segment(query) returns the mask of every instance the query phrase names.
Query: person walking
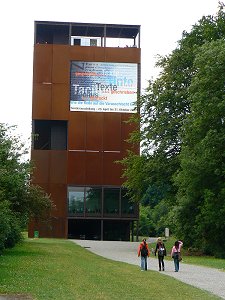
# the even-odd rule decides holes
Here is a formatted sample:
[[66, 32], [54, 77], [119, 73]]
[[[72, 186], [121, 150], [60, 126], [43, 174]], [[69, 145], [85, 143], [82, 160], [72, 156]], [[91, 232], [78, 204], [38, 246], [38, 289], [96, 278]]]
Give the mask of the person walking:
[[160, 236], [157, 240], [157, 242], [155, 252], [155, 257], [158, 252], [158, 259], [159, 267], [159, 271], [165, 271], [164, 258], [165, 255], [166, 257], [166, 248], [164, 243], [163, 242], [161, 237]]
[[183, 246], [183, 242], [181, 241], [175, 241], [175, 243], [173, 247], [172, 246], [171, 255], [171, 259], [172, 257], [174, 261], [175, 271], [176, 272], [180, 271], [179, 270], [179, 263], [181, 260], [181, 247]]
[[141, 243], [139, 244], [138, 251], [138, 257], [142, 256], [141, 257], [141, 271], [147, 271], [147, 257], [149, 257], [150, 253], [147, 242], [146, 243], [146, 239], [143, 239]]

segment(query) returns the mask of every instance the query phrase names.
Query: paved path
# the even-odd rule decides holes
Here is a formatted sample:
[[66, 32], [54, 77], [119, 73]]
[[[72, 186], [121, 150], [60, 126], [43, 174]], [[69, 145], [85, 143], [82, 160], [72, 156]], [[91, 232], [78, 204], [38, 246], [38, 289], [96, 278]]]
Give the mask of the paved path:
[[[212, 293], [224, 299], [225, 299], [225, 272], [215, 269], [210, 268], [191, 265], [184, 262], [180, 263], [180, 271], [176, 273], [174, 270], [174, 264], [172, 260], [170, 261], [165, 261], [165, 272], [161, 272], [161, 274], [170, 276], [175, 278], [181, 281]], [[107, 241], [76, 240], [72, 240], [77, 244], [96, 254], [112, 260], [124, 262], [136, 265], [140, 265], [140, 258], [137, 257], [137, 250], [139, 243], [137, 242], [129, 242]], [[150, 257], [148, 260], [148, 270], [158, 271], [158, 260]], [[102, 246], [104, 242], [104, 247]]]

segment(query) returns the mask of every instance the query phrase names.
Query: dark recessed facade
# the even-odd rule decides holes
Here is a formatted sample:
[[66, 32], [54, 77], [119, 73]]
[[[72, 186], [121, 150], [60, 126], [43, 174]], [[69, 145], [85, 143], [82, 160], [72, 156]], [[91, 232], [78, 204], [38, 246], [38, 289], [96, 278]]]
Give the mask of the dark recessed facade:
[[[133, 114], [137, 114], [136, 105], [137, 96], [140, 89], [140, 65], [141, 61], [140, 38], [140, 25], [132, 25], [74, 23], [35, 21], [33, 72], [33, 101], [32, 108], [33, 140], [31, 158], [34, 163], [35, 168], [33, 176], [33, 182], [39, 185], [49, 194], [56, 207], [52, 214], [52, 218], [48, 223], [31, 221], [29, 228], [29, 236], [33, 237], [34, 231], [38, 231], [40, 237], [76, 238], [103, 240], [130, 240], [130, 234], [133, 238], [133, 223], [139, 219], [138, 206], [130, 202], [125, 190], [122, 186], [122, 166], [116, 162], [126, 156], [127, 152], [131, 147], [127, 140], [131, 132], [137, 128], [136, 124], [126, 122]], [[138, 145], [133, 151], [139, 153]]]

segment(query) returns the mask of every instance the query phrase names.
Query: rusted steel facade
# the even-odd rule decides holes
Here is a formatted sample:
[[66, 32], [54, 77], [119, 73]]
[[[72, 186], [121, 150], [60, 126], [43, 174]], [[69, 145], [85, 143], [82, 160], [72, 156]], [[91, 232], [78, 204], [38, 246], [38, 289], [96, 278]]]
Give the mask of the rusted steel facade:
[[[30, 221], [29, 236], [33, 237], [34, 231], [39, 231], [39, 237], [77, 238], [126, 240], [130, 239], [130, 233], [134, 221], [138, 220], [138, 207], [131, 203], [131, 212], [124, 206], [123, 201], [127, 201], [124, 191], [121, 187], [123, 182], [122, 175], [122, 166], [115, 162], [121, 160], [131, 147], [127, 142], [130, 133], [137, 128], [137, 124], [125, 123], [131, 117], [132, 113], [74, 111], [70, 111], [70, 71], [71, 61], [96, 62], [131, 63], [137, 64], [138, 70], [137, 86], [140, 91], [140, 64], [141, 60], [140, 37], [140, 26], [92, 24], [77, 23], [43, 22], [36, 21], [35, 26], [35, 32], [33, 66], [33, 102], [32, 106], [33, 138], [31, 157], [35, 167], [33, 177], [33, 182], [39, 185], [49, 194], [56, 207], [52, 214], [52, 220], [48, 223]], [[68, 207], [69, 191], [74, 191], [74, 195], [90, 195], [90, 190], [99, 196], [99, 201], [95, 199], [98, 204], [98, 210], [89, 209], [86, 196], [82, 197], [82, 209], [70, 211]], [[77, 28], [81, 30], [76, 35], [89, 36], [88, 30], [92, 30], [92, 36], [101, 36], [101, 46], [91, 46], [71, 45], [71, 34]], [[107, 47], [105, 43], [106, 39], [111, 36], [119, 38], [119, 33], [123, 32], [122, 37], [135, 39], [139, 38], [137, 45], [133, 47]], [[118, 198], [118, 208], [113, 213], [105, 209], [107, 205], [105, 198], [107, 193]], [[139, 146], [137, 145], [134, 151], [139, 154]], [[107, 37], [107, 27], [109, 32]]]

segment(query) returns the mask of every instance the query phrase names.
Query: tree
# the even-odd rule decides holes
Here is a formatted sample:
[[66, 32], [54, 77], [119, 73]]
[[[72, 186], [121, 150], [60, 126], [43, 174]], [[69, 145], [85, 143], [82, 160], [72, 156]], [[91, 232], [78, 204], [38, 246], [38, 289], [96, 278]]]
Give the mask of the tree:
[[217, 41], [213, 41], [202, 46], [197, 51], [194, 63], [196, 71], [189, 89], [189, 97], [191, 101], [191, 113], [186, 119], [182, 131], [182, 138], [183, 144], [180, 157], [181, 163], [181, 169], [176, 176], [176, 181], [178, 188], [178, 208], [176, 216], [178, 221], [177, 233], [184, 236], [189, 245], [193, 244], [193, 236], [195, 246], [211, 254], [224, 255], [225, 239], [224, 233], [225, 227], [225, 163], [225, 155], [224, 151], [225, 147], [225, 96], [224, 92], [225, 48], [225, 41], [222, 39]]
[[[194, 25], [189, 33], [184, 31], [176, 49], [170, 55], [163, 57], [159, 56], [157, 64], [161, 69], [159, 77], [154, 81], [149, 81], [149, 85], [145, 94], [141, 97], [139, 102], [140, 108], [140, 133], [136, 133], [130, 140], [134, 142], [141, 142], [142, 154], [139, 160], [146, 162], [143, 166], [142, 171], [135, 176], [135, 169], [138, 163], [138, 158], [135, 158], [136, 164], [132, 164], [132, 156], [126, 162], [126, 185], [130, 190], [133, 195], [133, 199], [138, 199], [147, 205], [152, 203], [152, 197], [154, 197], [155, 209], [158, 209], [158, 204], [162, 202], [165, 205], [170, 208], [168, 212], [168, 219], [171, 229], [187, 238], [188, 242], [193, 243], [186, 235], [191, 226], [184, 231], [183, 225], [188, 223], [192, 213], [193, 209], [197, 209], [193, 202], [188, 202], [192, 205], [184, 207], [186, 199], [182, 196], [183, 201], [181, 205], [180, 197], [182, 188], [181, 183], [182, 179], [178, 180], [182, 173], [178, 176], [180, 168], [185, 168], [181, 165], [182, 157], [189, 155], [189, 152], [183, 150], [189, 142], [185, 137], [185, 130], [188, 131], [186, 124], [194, 121], [194, 119], [189, 119], [193, 112], [193, 98], [194, 80], [196, 82], [200, 66], [199, 57], [203, 50], [210, 42], [224, 40], [225, 36], [225, 21], [224, 4], [219, 2], [219, 12], [214, 16], [205, 16]], [[132, 187], [133, 183], [139, 183], [146, 183], [138, 192]], [[196, 197], [199, 203], [202, 196], [196, 187]], [[193, 219], [192, 226], [198, 226], [197, 219]], [[218, 57], [216, 57], [214, 62], [216, 71]], [[147, 193], [150, 191], [156, 191], [154, 195]], [[191, 169], [190, 176], [195, 172], [195, 169]], [[220, 77], [224, 79], [224, 74], [220, 73]], [[178, 212], [180, 212], [180, 218], [177, 220]], [[184, 222], [178, 224], [182, 217]], [[201, 212], [206, 214], [206, 208]], [[194, 97], [198, 98], [197, 91]], [[174, 184], [174, 178], [176, 178], [176, 184]], [[208, 88], [213, 85], [212, 81]], [[164, 192], [158, 193], [159, 189]], [[192, 150], [191, 145], [188, 150]], [[152, 219], [154, 214], [150, 214]], [[192, 160], [196, 159], [192, 156]]]
[[48, 196], [42, 191], [40, 187], [31, 184], [30, 178], [32, 170], [31, 163], [23, 160], [24, 155], [26, 152], [24, 145], [13, 133], [15, 128], [1, 123], [0, 126], [0, 217], [0, 250], [4, 249], [4, 247], [13, 247], [21, 238], [21, 229], [27, 224], [29, 217], [42, 218], [46, 218], [53, 206]]

